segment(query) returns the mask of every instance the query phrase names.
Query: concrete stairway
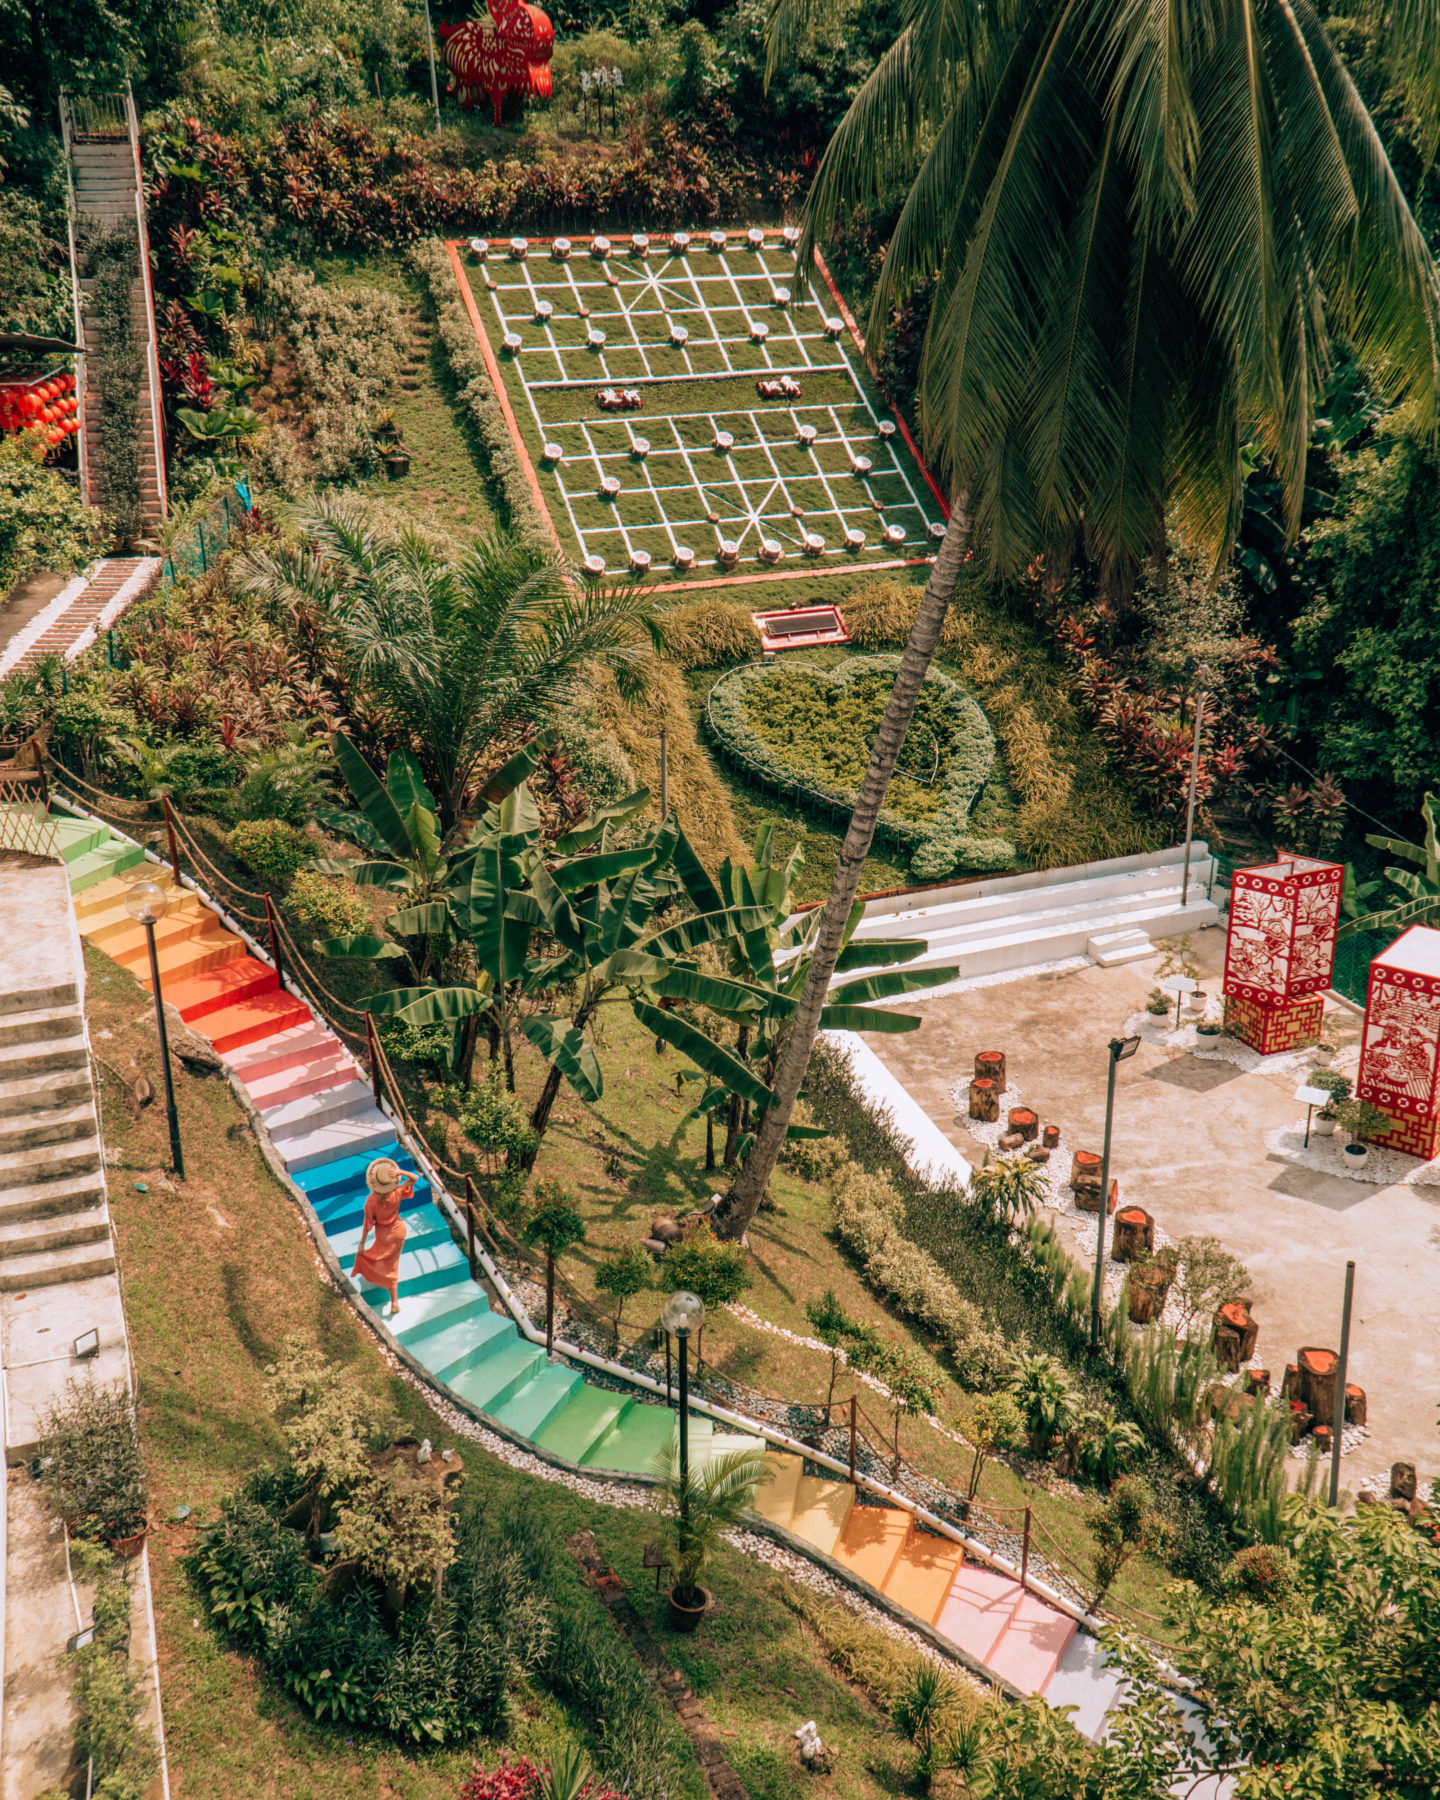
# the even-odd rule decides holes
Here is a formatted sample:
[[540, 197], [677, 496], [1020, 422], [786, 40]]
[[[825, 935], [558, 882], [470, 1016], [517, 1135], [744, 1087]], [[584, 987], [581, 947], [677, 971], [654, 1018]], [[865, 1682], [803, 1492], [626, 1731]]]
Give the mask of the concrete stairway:
[[960, 1544], [920, 1527], [904, 1509], [857, 1503], [857, 1492], [847, 1482], [807, 1476], [800, 1457], [771, 1451], [772, 1480], [758, 1492], [756, 1511], [835, 1561], [1025, 1694], [1045, 1694], [1078, 1632], [1074, 1621], [1049, 1607], [1015, 1581], [985, 1567], [966, 1562]]
[[[130, 322], [133, 339], [145, 348], [134, 428], [140, 452], [140, 512], [144, 525], [156, 524], [167, 516], [167, 495], [160, 421], [158, 352], [153, 298], [149, 270], [145, 212], [133, 105], [118, 96], [119, 117], [126, 122], [102, 135], [86, 136], [76, 129], [70, 103], [62, 99], [62, 119], [69, 156], [71, 204], [78, 227], [94, 221], [108, 230], [127, 223], [135, 229], [138, 247], [136, 277], [131, 290]], [[102, 401], [94, 379], [82, 382], [82, 469], [87, 501], [96, 507], [110, 504], [99, 454]], [[99, 347], [98, 324], [88, 304], [95, 283], [87, 277], [79, 282], [87, 371], [93, 367]]]
[[[1152, 954], [1154, 936], [1173, 936], [1218, 922], [1218, 908], [1204, 897], [1211, 871], [1207, 846], [1197, 843], [1192, 853], [1187, 904], [1182, 904], [1182, 848], [1064, 870], [996, 878], [870, 902], [854, 939], [924, 936], [928, 948], [906, 970], [958, 966], [961, 979], [1083, 954], [1106, 966]], [[859, 971], [847, 971], [837, 981], [853, 980]]]
[[[646, 1473], [670, 1440], [675, 1420], [667, 1407], [587, 1383], [575, 1369], [549, 1362], [505, 1314], [493, 1311], [422, 1177], [344, 1045], [293, 998], [202, 901], [100, 825], [69, 819], [59, 825], [81, 934], [148, 987], [150, 974], [145, 934], [123, 907], [130, 882], [144, 877], [166, 888], [173, 898], [155, 937], [165, 999], [195, 1031], [210, 1039], [250, 1096], [292, 1180], [305, 1193], [342, 1268], [353, 1260], [364, 1216], [366, 1167], [378, 1156], [390, 1156], [417, 1176], [400, 1267], [401, 1314], [385, 1324], [430, 1376], [511, 1431], [576, 1464], [623, 1473]], [[696, 1458], [761, 1444], [756, 1437], [715, 1431], [709, 1419], [695, 1418], [691, 1436]], [[364, 1303], [381, 1316], [389, 1304], [384, 1291], [357, 1283]]]

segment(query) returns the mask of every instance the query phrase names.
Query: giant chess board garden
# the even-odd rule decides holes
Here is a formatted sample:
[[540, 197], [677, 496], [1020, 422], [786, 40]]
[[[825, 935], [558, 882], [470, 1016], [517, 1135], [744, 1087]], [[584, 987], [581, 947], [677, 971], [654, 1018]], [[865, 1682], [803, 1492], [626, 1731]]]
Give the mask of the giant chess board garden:
[[460, 263], [515, 415], [521, 450], [534, 472], [562, 545], [591, 576], [660, 573], [679, 580], [801, 570], [819, 574], [928, 559], [944, 529], [941, 503], [907, 436], [875, 388], [855, 337], [825, 281], [796, 267], [796, 230], [749, 231], [566, 240], [469, 241]]

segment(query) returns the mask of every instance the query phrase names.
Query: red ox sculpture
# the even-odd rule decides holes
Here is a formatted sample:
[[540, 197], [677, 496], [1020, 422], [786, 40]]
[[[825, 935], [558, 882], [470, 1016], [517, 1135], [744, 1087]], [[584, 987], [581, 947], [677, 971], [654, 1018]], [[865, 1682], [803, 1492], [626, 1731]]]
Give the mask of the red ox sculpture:
[[489, 15], [457, 25], [439, 24], [438, 31], [451, 80], [448, 85], [465, 111], [473, 107], [482, 94], [489, 94], [496, 126], [500, 126], [505, 95], [512, 91], [548, 99], [552, 90], [549, 64], [554, 48], [554, 27], [544, 10], [519, 0], [487, 0]]

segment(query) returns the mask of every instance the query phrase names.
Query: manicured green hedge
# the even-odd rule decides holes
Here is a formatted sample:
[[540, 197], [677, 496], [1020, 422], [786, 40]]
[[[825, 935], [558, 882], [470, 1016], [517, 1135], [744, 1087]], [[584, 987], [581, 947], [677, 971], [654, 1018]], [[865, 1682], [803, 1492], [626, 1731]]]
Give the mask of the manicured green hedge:
[[[900, 659], [896, 656], [849, 658], [833, 673], [798, 664], [752, 664], [726, 672], [711, 691], [706, 716], [714, 740], [754, 776], [830, 813], [845, 816], [850, 812]], [[996, 765], [995, 737], [980, 707], [959, 683], [933, 669], [927, 676], [906, 751], [880, 817], [880, 832], [912, 853], [912, 872], [922, 880], [941, 878], [959, 868], [990, 870], [1012, 867], [1017, 852], [1010, 840], [971, 831], [971, 813]], [[933, 739], [940, 749], [939, 773], [930, 786], [908, 771], [924, 772]]]

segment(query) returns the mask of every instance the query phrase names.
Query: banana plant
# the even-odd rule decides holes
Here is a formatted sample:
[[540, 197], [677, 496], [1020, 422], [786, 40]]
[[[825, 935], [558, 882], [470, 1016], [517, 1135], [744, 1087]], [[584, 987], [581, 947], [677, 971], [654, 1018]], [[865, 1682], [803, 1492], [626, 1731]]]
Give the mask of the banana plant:
[[[1346, 906], [1348, 915], [1337, 931], [1337, 942], [1367, 931], [1379, 931], [1424, 922], [1440, 915], [1440, 813], [1440, 801], [1427, 791], [1420, 807], [1425, 832], [1422, 842], [1414, 843], [1385, 836], [1367, 834], [1366, 843], [1420, 869], [1418, 875], [1412, 869], [1389, 865], [1382, 870], [1386, 879], [1408, 899], [1365, 914]], [[1378, 884], [1357, 887], [1347, 866], [1345, 891], [1365, 898]]]

